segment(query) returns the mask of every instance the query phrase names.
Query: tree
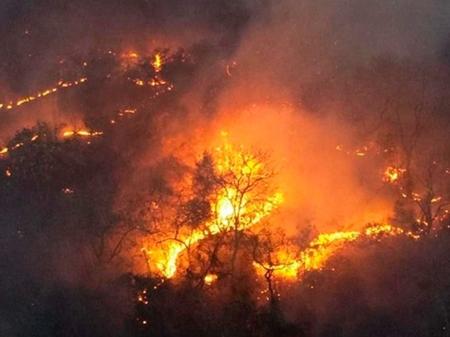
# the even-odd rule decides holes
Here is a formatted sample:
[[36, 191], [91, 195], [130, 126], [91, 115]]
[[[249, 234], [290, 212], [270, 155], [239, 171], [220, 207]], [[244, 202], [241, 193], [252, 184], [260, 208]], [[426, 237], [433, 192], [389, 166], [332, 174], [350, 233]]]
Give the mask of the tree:
[[[175, 211], [165, 225], [165, 229], [161, 231], [159, 242], [163, 244], [158, 251], [149, 246], [147, 256], [150, 262], [159, 266], [159, 270], [167, 277], [171, 277], [175, 275], [180, 256], [186, 256], [187, 275], [205, 276], [212, 268], [221, 267], [221, 273], [234, 276], [238, 255], [248, 231], [271, 213], [282, 201], [282, 195], [275, 192], [271, 184], [274, 173], [269, 167], [267, 157], [261, 154], [254, 154], [242, 148], [236, 148], [228, 143], [211, 153], [205, 153], [189, 176], [188, 183], [177, 189], [180, 196], [176, 199], [179, 203]], [[193, 246], [205, 248], [196, 255], [197, 263], [191, 260], [191, 250]]]

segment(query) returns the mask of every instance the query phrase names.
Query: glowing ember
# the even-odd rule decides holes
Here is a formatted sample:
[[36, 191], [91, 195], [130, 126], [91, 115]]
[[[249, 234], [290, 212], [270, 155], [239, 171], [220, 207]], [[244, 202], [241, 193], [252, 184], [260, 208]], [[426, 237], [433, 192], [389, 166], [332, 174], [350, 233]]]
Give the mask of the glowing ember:
[[406, 172], [406, 169], [399, 168], [391, 166], [390, 166], [388, 167], [387, 167], [384, 173], [383, 178], [384, 181], [390, 183], [394, 183], [399, 180], [402, 175]]
[[122, 54], [122, 57], [128, 59], [128, 58], [131, 59], [135, 59], [139, 58], [139, 54], [133, 51], [129, 51], [129, 52]]
[[153, 60], [152, 65], [156, 73], [160, 72], [162, 70], [163, 62], [162, 55], [160, 53], [156, 53]]
[[137, 86], [144, 86], [145, 84], [145, 82], [143, 80], [139, 79], [135, 79], [134, 82]]
[[209, 286], [215, 282], [218, 278], [219, 277], [215, 274], [207, 274], [204, 278], [204, 283]]
[[65, 138], [69, 138], [77, 136], [80, 137], [88, 137], [104, 135], [102, 131], [92, 131], [85, 129], [76, 130], [72, 129], [68, 129], [70, 130], [63, 131], [63, 132], [62, 136]]
[[73, 194], [74, 192], [74, 190], [68, 187], [66, 187], [62, 189], [62, 192], [65, 194]]
[[439, 202], [443, 199], [441, 198], [443, 197], [440, 196], [432, 198], [430, 202], [433, 203]]

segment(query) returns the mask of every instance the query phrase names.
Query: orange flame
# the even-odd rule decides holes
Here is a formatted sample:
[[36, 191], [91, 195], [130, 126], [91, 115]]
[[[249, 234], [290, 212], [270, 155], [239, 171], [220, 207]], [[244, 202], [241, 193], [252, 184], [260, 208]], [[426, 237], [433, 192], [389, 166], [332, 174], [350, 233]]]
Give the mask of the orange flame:
[[152, 65], [156, 73], [160, 72], [162, 70], [163, 62], [162, 55], [160, 53], [156, 53], [154, 57], [154, 60], [152, 61]]
[[218, 279], [218, 275], [209, 273], [210, 274], [207, 274], [204, 278], [204, 283], [209, 286], [214, 283]]
[[[162, 275], [167, 278], [171, 278], [175, 276], [177, 271], [177, 262], [180, 255], [190, 247], [209, 236], [227, 232], [233, 229], [244, 230], [249, 228], [258, 223], [282, 203], [283, 197], [281, 193], [275, 193], [264, 198], [266, 199], [250, 202], [249, 196], [241, 194], [234, 186], [225, 185], [220, 190], [211, 206], [212, 220], [205, 224], [205, 229], [196, 229], [187, 234], [185, 234], [175, 240], [166, 240], [162, 246], [155, 249], [155, 247], [145, 247], [142, 249], [146, 256], [150, 265], [153, 264]], [[264, 166], [254, 156], [248, 156], [237, 150], [228, 143], [222, 147], [216, 149], [216, 168], [219, 173], [229, 173], [240, 174], [249, 178], [260, 175]]]
[[4, 108], [8, 110], [15, 108], [13, 107], [18, 107], [36, 100], [36, 99], [41, 98], [47, 96], [56, 92], [61, 88], [68, 88], [73, 86], [77, 86], [87, 81], [87, 77], [83, 77], [79, 79], [72, 81], [66, 81], [60, 80], [55, 87], [51, 88], [45, 89], [33, 95], [17, 99], [15, 102], [11, 101], [8, 103], [0, 103], [0, 109]]
[[65, 138], [70, 138], [75, 136], [84, 137], [88, 137], [104, 135], [102, 131], [93, 131], [85, 129], [81, 129], [77, 130], [73, 129], [69, 129], [64, 131], [63, 130], [62, 136]]
[[406, 169], [399, 168], [392, 166], [390, 166], [386, 168], [386, 169], [383, 176], [383, 180], [388, 183], [394, 183], [400, 179], [402, 175], [406, 172]]
[[255, 269], [259, 275], [263, 276], [267, 270], [273, 270], [276, 275], [284, 279], [289, 280], [299, 279], [305, 272], [313, 270], [319, 270], [324, 267], [329, 258], [348, 243], [353, 242], [360, 238], [364, 237], [371, 240], [376, 240], [383, 236], [392, 236], [405, 235], [413, 239], [419, 239], [419, 236], [411, 232], [405, 232], [403, 229], [386, 224], [381, 224], [377, 225], [372, 225], [361, 231], [343, 231], [325, 234], [320, 234], [313, 240], [310, 243], [306, 249], [300, 253], [299, 259], [291, 258], [290, 260], [286, 258], [284, 250], [282, 249], [276, 253], [278, 261], [284, 261], [277, 265], [269, 265], [254, 263]]

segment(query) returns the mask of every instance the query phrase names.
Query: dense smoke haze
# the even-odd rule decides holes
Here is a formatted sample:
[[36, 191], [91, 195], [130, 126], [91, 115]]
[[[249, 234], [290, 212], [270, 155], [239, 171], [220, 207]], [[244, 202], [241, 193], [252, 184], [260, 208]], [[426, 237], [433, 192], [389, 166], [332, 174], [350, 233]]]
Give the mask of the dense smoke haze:
[[0, 337], [43, 336], [234, 336], [355, 336], [449, 336], [450, 327], [450, 146], [450, 3], [440, 0], [329, 1], [297, 0], [79, 0], [3, 0], [0, 5], [0, 225]]

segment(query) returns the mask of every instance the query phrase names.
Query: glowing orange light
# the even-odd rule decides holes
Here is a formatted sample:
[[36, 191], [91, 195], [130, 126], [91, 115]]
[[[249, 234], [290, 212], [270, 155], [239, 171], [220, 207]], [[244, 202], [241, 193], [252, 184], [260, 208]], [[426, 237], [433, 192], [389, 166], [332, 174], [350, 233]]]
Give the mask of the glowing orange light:
[[207, 274], [204, 278], [204, 283], [209, 286], [213, 283], [218, 279], [218, 276], [215, 274]]
[[[250, 206], [250, 196], [239, 193], [237, 189], [232, 186], [224, 186], [218, 193], [216, 198], [211, 206], [212, 220], [204, 225], [206, 229], [197, 229], [190, 231], [185, 237], [181, 237], [177, 240], [172, 240], [166, 241], [162, 247], [144, 247], [142, 250], [147, 257], [150, 264], [154, 265], [164, 277], [169, 278], [174, 277], [177, 271], [177, 262], [179, 257], [187, 248], [196, 244], [208, 236], [227, 232], [233, 229], [243, 230], [249, 228], [258, 223], [264, 218], [271, 214], [273, 210], [279, 206], [283, 201], [283, 196], [280, 192], [257, 200], [251, 200], [258, 205]], [[232, 172], [242, 175], [244, 177], [258, 177], [262, 170], [263, 166], [255, 157], [245, 155], [229, 144], [225, 144], [224, 146], [217, 149], [215, 166], [219, 173]]]
[[162, 70], [163, 62], [163, 61], [162, 57], [160, 53], [156, 53], [154, 56], [154, 61], [153, 59], [152, 65], [156, 73], [160, 72]]
[[319, 270], [323, 268], [330, 257], [345, 246], [347, 243], [355, 241], [359, 238], [364, 237], [373, 240], [378, 240], [382, 237], [404, 235], [416, 240], [421, 237], [411, 232], [406, 232], [402, 229], [388, 224], [381, 224], [377, 225], [372, 225], [366, 228], [362, 231], [344, 231], [318, 235], [308, 246], [305, 250], [301, 252], [300, 257], [296, 259], [283, 257], [283, 250], [277, 252], [279, 260], [284, 262], [277, 265], [273, 266], [254, 263], [254, 266], [259, 275], [264, 276], [267, 269], [272, 269], [275, 274], [287, 280], [292, 279], [296, 279], [308, 271], [315, 270]]
[[402, 175], [406, 172], [406, 169], [399, 168], [392, 166], [388, 166], [390, 167], [387, 167], [384, 173], [383, 178], [384, 181], [390, 183], [394, 183], [400, 179]]
[[58, 88], [66, 88], [78, 85], [87, 81], [87, 77], [83, 77], [78, 80], [72, 81], [64, 81], [62, 80], [58, 81], [55, 87], [46, 89], [33, 95], [28, 96], [17, 99], [15, 102], [11, 101], [8, 104], [0, 103], [0, 109], [4, 108], [8, 110], [13, 109], [14, 106], [19, 107], [23, 105], [31, 102], [39, 98], [45, 97], [58, 91]]
[[85, 137], [98, 136], [103, 135], [103, 132], [101, 131], [92, 131], [85, 129], [76, 130], [72, 129], [71, 129], [64, 131], [63, 134], [62, 134], [64, 138], [68, 138], [76, 136], [81, 137]]

